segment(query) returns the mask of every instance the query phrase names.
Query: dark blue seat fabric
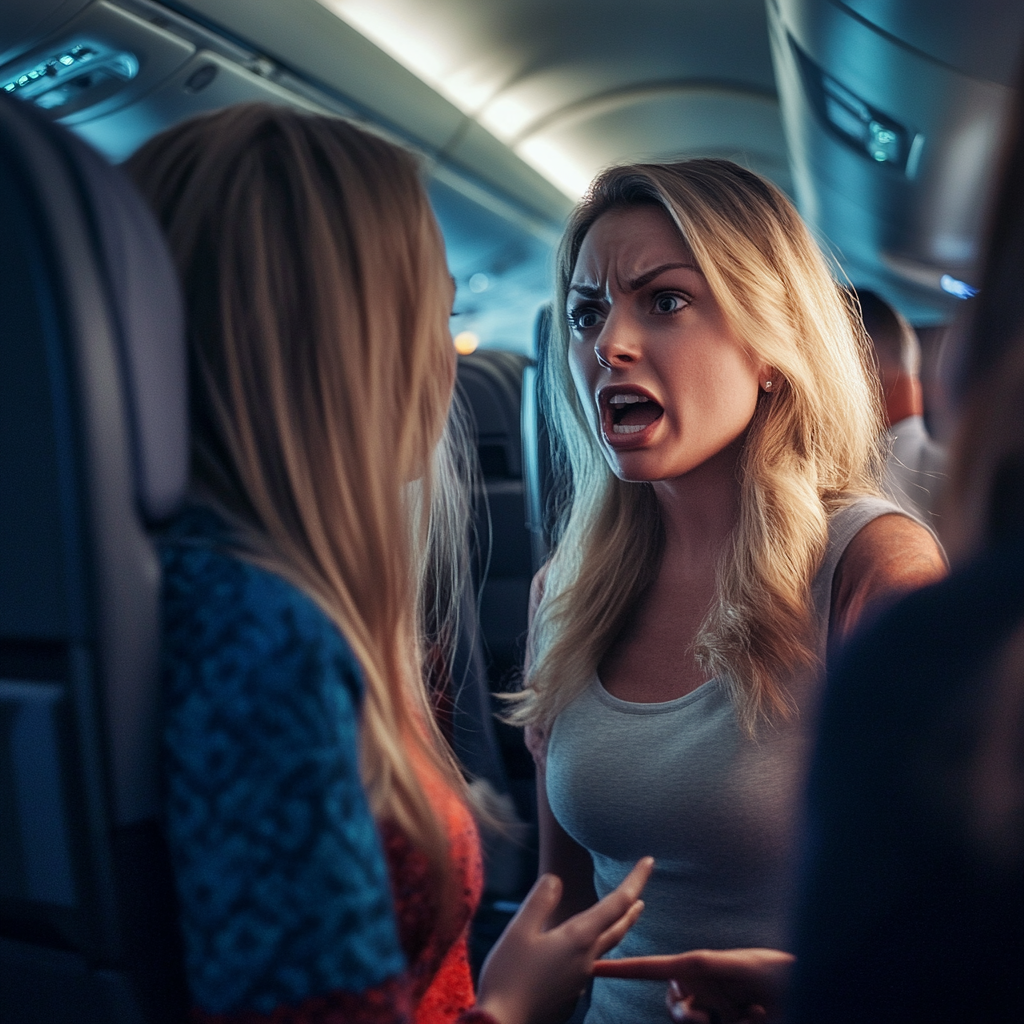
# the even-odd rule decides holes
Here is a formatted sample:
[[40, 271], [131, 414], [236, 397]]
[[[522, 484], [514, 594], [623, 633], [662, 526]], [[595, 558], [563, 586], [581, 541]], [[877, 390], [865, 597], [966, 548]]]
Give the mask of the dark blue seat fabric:
[[528, 513], [528, 521], [534, 553], [534, 569], [540, 569], [554, 543], [554, 527], [560, 505], [568, 497], [569, 485], [563, 460], [557, 459], [552, 449], [552, 436], [544, 409], [543, 393], [547, 385], [544, 374], [548, 350], [553, 341], [553, 311], [550, 302], [538, 309], [534, 331], [535, 364], [524, 371], [523, 390], [523, 450], [524, 476]]
[[188, 456], [183, 323], [174, 269], [156, 224], [128, 181], [83, 144], [14, 99], [0, 96], [0, 1019], [15, 1021], [148, 1021], [176, 1019], [181, 1007], [175, 913], [158, 819], [159, 641], [159, 565], [147, 530], [177, 509], [186, 485]]
[[520, 667], [527, 622], [528, 593], [533, 572], [531, 545], [524, 494], [521, 413], [523, 375], [531, 361], [524, 355], [498, 350], [482, 350], [458, 359], [458, 387], [472, 415], [484, 487], [476, 511], [477, 565], [480, 582], [480, 626], [486, 649], [492, 683], [497, 688], [510, 671]]

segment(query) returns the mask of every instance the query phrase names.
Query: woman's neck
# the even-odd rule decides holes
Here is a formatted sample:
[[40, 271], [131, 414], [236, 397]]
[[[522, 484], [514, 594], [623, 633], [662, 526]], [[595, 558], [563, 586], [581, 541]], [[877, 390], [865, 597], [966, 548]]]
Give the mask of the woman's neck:
[[708, 561], [715, 562], [732, 535], [739, 513], [740, 485], [738, 475], [738, 465], [742, 444], [740, 439], [684, 476], [656, 482], [654, 488], [659, 504], [665, 531], [666, 549], [664, 555], [674, 561], [678, 559], [691, 564], [699, 564]]
[[665, 546], [655, 580], [639, 599], [634, 612], [598, 666], [599, 679], [610, 694], [624, 700], [645, 703], [669, 701], [693, 691], [707, 680], [707, 673], [694, 654], [694, 642], [715, 600], [717, 566], [730, 541], [740, 507], [737, 462], [741, 446], [741, 441], [682, 477], [653, 484], [660, 505], [665, 532]]

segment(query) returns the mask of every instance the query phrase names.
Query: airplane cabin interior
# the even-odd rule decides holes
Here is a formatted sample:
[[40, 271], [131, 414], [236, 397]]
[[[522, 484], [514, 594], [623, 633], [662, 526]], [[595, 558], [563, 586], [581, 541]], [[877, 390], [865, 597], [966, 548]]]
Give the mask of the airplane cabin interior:
[[[474, 591], [464, 602], [448, 735], [467, 772], [490, 785], [514, 826], [509, 838], [488, 840], [485, 897], [474, 931], [476, 967], [531, 885], [537, 868], [533, 762], [519, 730], [498, 721], [496, 692], [516, 688], [522, 671], [531, 580], [550, 552], [554, 481], [537, 391], [537, 356], [550, 332], [554, 255], [565, 219], [599, 170], [619, 163], [725, 157], [769, 178], [793, 200], [842, 278], [885, 297], [919, 331], [927, 417], [938, 422], [940, 342], [963, 302], [975, 293], [986, 204], [993, 186], [1024, 37], [1024, 4], [1011, 0], [581, 0], [5, 0], [0, 5], [0, 89], [12, 101], [0, 110], [0, 282], [3, 355], [0, 392], [0, 1019], [14, 1023], [144, 1024], [179, 1019], [173, 904], [157, 826], [156, 564], [146, 532], [182, 495], [185, 467], [183, 351], [160, 340], [169, 267], [152, 267], [146, 232], [116, 205], [95, 153], [118, 165], [154, 134], [191, 116], [241, 102], [260, 101], [344, 117], [416, 153], [444, 238], [456, 291], [451, 328], [458, 356], [458, 393], [471, 415], [480, 466], [472, 532]], [[38, 134], [17, 106], [70, 130], [80, 147]]]

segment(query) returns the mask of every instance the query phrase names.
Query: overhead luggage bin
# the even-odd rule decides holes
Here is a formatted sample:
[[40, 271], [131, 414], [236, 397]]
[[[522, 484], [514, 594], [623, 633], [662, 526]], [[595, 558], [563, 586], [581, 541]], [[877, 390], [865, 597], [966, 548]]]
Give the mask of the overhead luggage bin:
[[88, 5], [92, 0], [38, 0], [30, 3], [9, 1], [4, 4], [0, 21], [0, 66], [21, 54], [44, 38], [54, 29], [65, 23]]
[[250, 45], [288, 68], [320, 84], [378, 122], [391, 127], [431, 155], [467, 171], [549, 223], [561, 223], [573, 205], [563, 193], [474, 120], [357, 31], [314, 0], [189, 0], [176, 6], [214, 28]]
[[[200, 2], [190, 5], [141, 0], [5, 0], [0, 6], [0, 88], [71, 128], [113, 162], [122, 161], [151, 136], [187, 118], [236, 103], [263, 101], [345, 117], [419, 153], [448, 248], [450, 265], [459, 287], [459, 328], [475, 332], [484, 346], [528, 350], [535, 309], [549, 297], [549, 256], [571, 202], [507, 146], [354, 29], [313, 0], [234, 0], [228, 5]], [[491, 286], [484, 295], [468, 285], [474, 275], [486, 277]]]
[[948, 321], [958, 300], [971, 295], [986, 201], [997, 166], [1003, 125], [1011, 97], [1010, 83], [1024, 32], [1024, 5], [1006, 0], [985, 0], [967, 10], [953, 4], [900, 0], [884, 4], [866, 0], [845, 4], [821, 0], [768, 0], [772, 50], [797, 202], [804, 215], [856, 285], [882, 292], [918, 325]]

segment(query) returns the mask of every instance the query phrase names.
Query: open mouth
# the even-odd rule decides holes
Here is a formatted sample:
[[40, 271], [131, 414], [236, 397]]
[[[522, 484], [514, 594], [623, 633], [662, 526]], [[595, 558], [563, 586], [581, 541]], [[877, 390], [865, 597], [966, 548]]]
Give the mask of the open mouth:
[[602, 395], [604, 430], [607, 437], [611, 442], [638, 439], [640, 435], [660, 419], [664, 411], [661, 405], [650, 396], [639, 390], [625, 389]]

